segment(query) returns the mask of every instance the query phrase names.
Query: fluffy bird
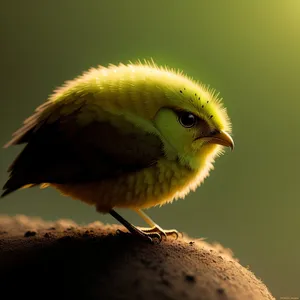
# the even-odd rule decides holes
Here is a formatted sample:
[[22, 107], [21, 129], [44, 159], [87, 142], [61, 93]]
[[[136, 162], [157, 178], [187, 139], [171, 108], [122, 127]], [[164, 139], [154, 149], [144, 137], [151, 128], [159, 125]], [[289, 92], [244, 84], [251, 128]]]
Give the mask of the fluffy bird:
[[[214, 91], [188, 77], [181, 72], [165, 67], [159, 67], [152, 61], [139, 62], [135, 63], [101, 66], [91, 69], [72, 81], [68, 81], [54, 92], [45, 103], [37, 108], [34, 114], [25, 121], [22, 127], [13, 134], [13, 139], [3, 147], [14, 145], [25, 144], [24, 148], [8, 169], [10, 177], [4, 186], [2, 197], [21, 188], [36, 186], [44, 187], [50, 185], [65, 195], [95, 206], [98, 212], [111, 214], [132, 233], [149, 240], [172, 234], [177, 234], [177, 230], [164, 230], [151, 220], [142, 210], [157, 205], [162, 205], [175, 199], [182, 198], [200, 185], [212, 169], [215, 158], [223, 152], [224, 147], [234, 148], [234, 143], [231, 137], [231, 123], [226, 110]], [[114, 208], [130, 208], [137, 212], [151, 228], [140, 228], [130, 224]]]

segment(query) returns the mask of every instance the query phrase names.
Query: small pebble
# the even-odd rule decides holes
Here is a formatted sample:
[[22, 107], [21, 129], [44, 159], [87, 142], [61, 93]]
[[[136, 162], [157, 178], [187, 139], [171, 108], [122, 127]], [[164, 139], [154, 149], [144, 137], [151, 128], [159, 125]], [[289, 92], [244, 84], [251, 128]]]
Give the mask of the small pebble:
[[195, 276], [193, 275], [188, 274], [185, 276], [185, 280], [189, 282], [195, 282], [196, 280], [195, 281]]
[[37, 235], [36, 234], [36, 232], [34, 231], [27, 231], [26, 233], [25, 231], [24, 237], [29, 237]]

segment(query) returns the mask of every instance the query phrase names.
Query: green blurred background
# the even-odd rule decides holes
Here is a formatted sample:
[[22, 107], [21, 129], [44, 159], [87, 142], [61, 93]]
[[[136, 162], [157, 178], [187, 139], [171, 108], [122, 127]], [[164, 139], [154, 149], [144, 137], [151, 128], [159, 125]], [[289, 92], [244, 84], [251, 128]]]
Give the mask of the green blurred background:
[[[153, 57], [157, 63], [181, 69], [189, 75], [217, 89], [223, 98], [233, 122], [233, 134], [236, 144], [235, 152], [228, 152], [216, 161], [214, 170], [201, 188], [186, 198], [160, 208], [150, 209], [149, 214], [164, 228], [176, 228], [194, 237], [207, 237], [210, 242], [216, 241], [232, 249], [243, 265], [249, 265], [256, 275], [262, 279], [277, 298], [281, 296], [300, 296], [299, 180], [300, 156], [299, 120], [300, 102], [300, 1], [153, 1], [78, 1], [2, 1], [0, 15], [1, 45], [0, 49], [1, 75], [0, 144], [7, 142], [11, 135], [32, 112], [59, 85], [93, 66]], [[40, 190], [36, 188], [17, 192], [0, 201], [0, 214], [40, 216], [47, 220], [70, 218], [82, 224], [98, 220], [111, 223], [116, 221], [110, 216], [97, 214], [92, 207], [62, 196], [52, 189]], [[0, 184], [4, 184], [7, 178], [6, 169], [22, 148], [13, 147], [1, 150], [0, 163]], [[120, 212], [136, 225], [144, 225], [137, 215], [127, 211]]]

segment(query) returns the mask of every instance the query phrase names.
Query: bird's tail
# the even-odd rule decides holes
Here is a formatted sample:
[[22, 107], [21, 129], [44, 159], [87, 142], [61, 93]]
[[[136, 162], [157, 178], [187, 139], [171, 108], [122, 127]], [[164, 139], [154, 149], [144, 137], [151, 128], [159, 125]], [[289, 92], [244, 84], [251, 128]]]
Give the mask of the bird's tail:
[[2, 198], [15, 191], [19, 189], [21, 186], [15, 183], [14, 182], [13, 178], [10, 178], [5, 184], [2, 189], [3, 189], [3, 193], [1, 194], [0, 198]]
[[4, 189], [3, 187], [4, 192], [0, 195], [0, 198], [2, 198], [15, 191], [17, 189]]
[[3, 189], [2, 187], [3, 192], [0, 196], [0, 198], [2, 198], [6, 196], [19, 189], [33, 186], [33, 184], [28, 184], [27, 186], [25, 182], [24, 184], [24, 180], [21, 179], [16, 176], [11, 176], [13, 177], [10, 177], [3, 187]]

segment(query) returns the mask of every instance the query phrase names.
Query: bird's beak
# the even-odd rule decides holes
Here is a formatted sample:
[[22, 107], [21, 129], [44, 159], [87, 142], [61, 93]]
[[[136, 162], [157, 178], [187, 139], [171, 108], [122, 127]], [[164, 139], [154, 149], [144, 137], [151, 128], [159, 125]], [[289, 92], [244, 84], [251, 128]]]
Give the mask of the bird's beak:
[[212, 136], [210, 138], [208, 142], [208, 143], [212, 143], [222, 145], [228, 147], [230, 147], [232, 151], [234, 148], [234, 142], [231, 136], [225, 131], [221, 131], [223, 130], [220, 131]]

